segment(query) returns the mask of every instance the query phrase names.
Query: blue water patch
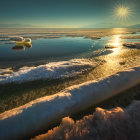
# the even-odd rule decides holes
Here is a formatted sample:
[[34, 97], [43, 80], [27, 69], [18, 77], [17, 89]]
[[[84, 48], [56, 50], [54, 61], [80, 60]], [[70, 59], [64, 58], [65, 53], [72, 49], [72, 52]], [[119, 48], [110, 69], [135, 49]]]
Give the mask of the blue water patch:
[[96, 43], [96, 41], [91, 39], [85, 39], [82, 37], [60, 37], [62, 38], [45, 39], [43, 38], [35, 40], [32, 40], [32, 47], [24, 46], [15, 46], [15, 44], [5, 44], [3, 43], [6, 43], [1, 41], [3, 44], [1, 44], [0, 45], [0, 61], [18, 61], [23, 60], [21, 61], [28, 60], [34, 60], [46, 59], [46, 60], [50, 58], [69, 57], [74, 57], [79, 55], [79, 54], [87, 52], [96, 50], [104, 47], [103, 46], [103, 45], [95, 45]]

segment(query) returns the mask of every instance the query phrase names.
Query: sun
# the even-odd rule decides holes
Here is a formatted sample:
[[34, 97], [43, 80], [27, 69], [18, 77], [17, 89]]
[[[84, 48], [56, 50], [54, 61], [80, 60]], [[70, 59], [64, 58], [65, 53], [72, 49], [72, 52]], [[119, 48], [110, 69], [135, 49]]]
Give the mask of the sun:
[[129, 12], [128, 8], [124, 7], [120, 7], [119, 9], [118, 7], [117, 14], [120, 16], [127, 16], [128, 13], [129, 15], [128, 10]]
[[121, 5], [121, 6], [116, 7], [116, 15], [121, 18], [124, 19], [124, 18], [128, 18], [130, 16], [131, 12], [129, 7], [126, 7]]
[[114, 7], [113, 10], [114, 8], [113, 12], [113, 16], [118, 19], [123, 21], [129, 19], [131, 17], [132, 11], [130, 7], [132, 6], [126, 3], [116, 3], [115, 5], [114, 3]]

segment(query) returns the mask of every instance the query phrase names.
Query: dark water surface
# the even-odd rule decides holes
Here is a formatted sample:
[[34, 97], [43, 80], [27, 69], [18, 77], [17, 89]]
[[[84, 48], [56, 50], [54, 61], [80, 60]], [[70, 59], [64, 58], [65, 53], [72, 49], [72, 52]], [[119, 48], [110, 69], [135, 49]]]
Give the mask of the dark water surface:
[[93, 48], [93, 43], [94, 41], [90, 39], [85, 39], [82, 37], [74, 37], [76, 38], [68, 37], [61, 37], [63, 38], [49, 39], [43, 39], [43, 38], [35, 40], [32, 40], [32, 47], [28, 48], [29, 47], [24, 46], [24, 48], [14, 49], [15, 45], [16, 44], [0, 44], [0, 61], [12, 61], [36, 59], [43, 59], [60, 57], [73, 56], [80, 53], [86, 52], [90, 50], [94, 50], [96, 48]]

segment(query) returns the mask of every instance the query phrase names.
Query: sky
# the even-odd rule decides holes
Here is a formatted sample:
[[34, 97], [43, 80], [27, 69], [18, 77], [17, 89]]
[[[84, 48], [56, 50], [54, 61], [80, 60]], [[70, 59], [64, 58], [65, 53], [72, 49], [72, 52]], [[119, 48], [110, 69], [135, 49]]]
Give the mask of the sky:
[[[32, 27], [49, 28], [109, 28], [126, 27], [128, 26], [140, 24], [140, 0], [117, 0], [119, 1], [113, 0], [21, 0], [3, 0], [0, 4], [0, 27], [23, 27], [28, 28]], [[116, 13], [116, 9], [120, 6], [118, 5], [122, 5], [124, 7], [128, 7], [130, 12], [127, 16], [128, 17], [123, 18], [119, 17]]]

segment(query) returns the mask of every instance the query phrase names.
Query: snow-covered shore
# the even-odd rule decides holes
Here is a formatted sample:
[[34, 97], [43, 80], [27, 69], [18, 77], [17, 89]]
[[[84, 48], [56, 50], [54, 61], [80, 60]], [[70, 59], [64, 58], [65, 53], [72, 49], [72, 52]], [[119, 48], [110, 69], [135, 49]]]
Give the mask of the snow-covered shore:
[[116, 74], [97, 81], [89, 81], [82, 84], [72, 86], [54, 95], [48, 96], [43, 97], [28, 103], [24, 105], [14, 109], [5, 112], [1, 114], [0, 115], [0, 139], [9, 140], [14, 139], [14, 140], [23, 138], [23, 137], [32, 135], [44, 128], [48, 127], [50, 123], [57, 120], [76, 112], [85, 109], [91, 105], [92, 105], [110, 97], [116, 94], [136, 85], [140, 82], [140, 67], [135, 67], [135, 68], [120, 72]]
[[[73, 59], [68, 61], [52, 62], [48, 63], [48, 64], [31, 67], [23, 67], [18, 70], [18, 71], [10, 73], [11, 74], [1, 75], [0, 76], [0, 84], [10, 83], [14, 82], [15, 83], [20, 83], [37, 80], [57, 79], [62, 78], [67, 78], [71, 77], [76, 76], [94, 68], [97, 64], [92, 62], [87, 59]], [[0, 74], [5, 72], [8, 70], [6, 69], [0, 69]]]

